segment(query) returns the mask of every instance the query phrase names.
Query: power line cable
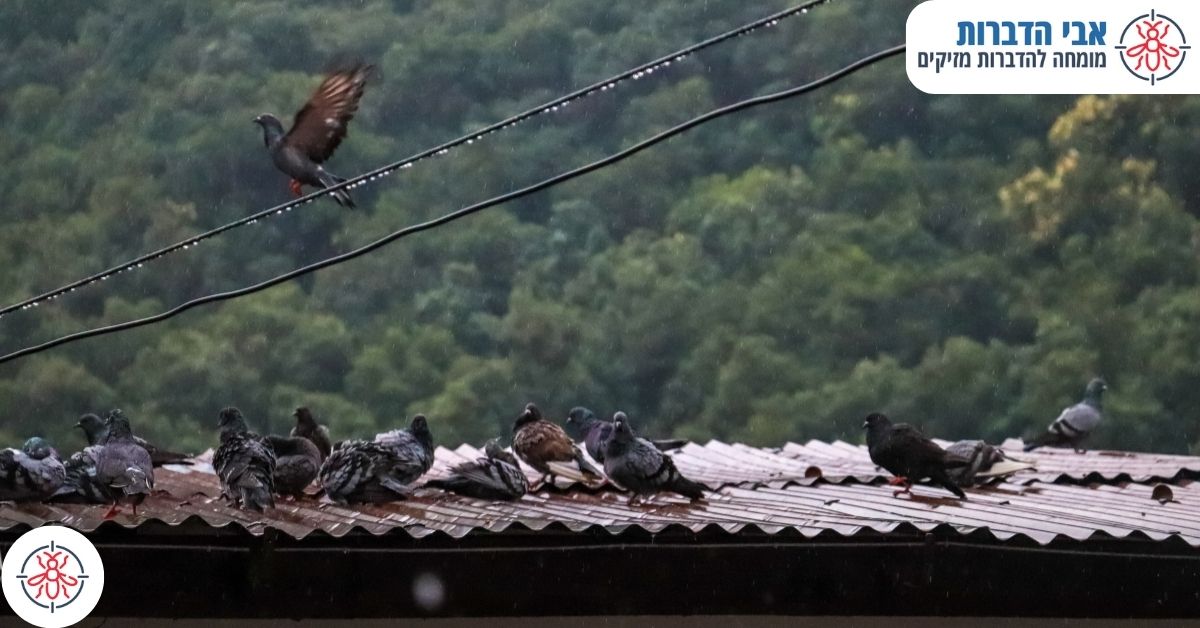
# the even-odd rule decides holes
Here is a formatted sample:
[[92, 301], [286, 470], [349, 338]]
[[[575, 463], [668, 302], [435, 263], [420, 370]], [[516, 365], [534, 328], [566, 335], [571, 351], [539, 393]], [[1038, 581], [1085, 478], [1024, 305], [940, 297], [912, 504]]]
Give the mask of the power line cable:
[[692, 54], [764, 28], [772, 27], [785, 19], [807, 13], [811, 8], [827, 3], [832, 0], [811, 0], [804, 3], [743, 25], [597, 82], [443, 144], [424, 150], [404, 159], [380, 167], [335, 185], [239, 219], [145, 254], [102, 271], [33, 297], [0, 308], [0, 317], [15, 311], [29, 309], [84, 287], [139, 268], [164, 256], [196, 246], [203, 241], [225, 232], [282, 214], [342, 188], [352, 188], [367, 184], [400, 170], [409, 168], [419, 161], [445, 155], [454, 149], [474, 142], [488, 135], [514, 126], [539, 115], [555, 112], [573, 102], [611, 89], [629, 80], [637, 80], [680, 61]]
[[906, 49], [901, 45], [874, 53], [830, 74], [803, 85], [737, 102], [711, 111], [668, 129], [616, 153], [526, 187], [468, 206], [434, 219], [406, 227], [358, 248], [299, 268], [247, 287], [197, 298], [155, 315], [71, 334], [0, 356], [0, 364], [71, 342], [161, 322], [199, 305], [242, 297], [313, 272], [362, 256], [401, 238], [446, 224], [488, 208], [541, 191], [618, 162], [690, 129], [718, 118], [749, 108], [798, 96], [832, 83], [878, 62], [901, 53]]

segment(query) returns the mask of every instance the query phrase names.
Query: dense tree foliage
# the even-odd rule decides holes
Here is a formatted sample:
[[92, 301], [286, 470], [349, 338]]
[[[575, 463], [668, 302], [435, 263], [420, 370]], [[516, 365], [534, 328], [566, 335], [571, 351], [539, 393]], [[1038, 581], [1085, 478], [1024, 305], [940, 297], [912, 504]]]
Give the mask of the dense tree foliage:
[[[1200, 141], [1200, 99], [1174, 97], [952, 97], [923, 95], [909, 86], [898, 58], [814, 94], [715, 122], [610, 169], [385, 248], [376, 254], [249, 298], [193, 311], [168, 323], [78, 343], [0, 367], [0, 434], [8, 444], [35, 431], [73, 445], [70, 427], [80, 412], [121, 406], [145, 435], [180, 448], [212, 446], [218, 408], [237, 403], [258, 429], [283, 430], [295, 405], [310, 405], [343, 437], [394, 426], [417, 410], [431, 415], [437, 440], [451, 445], [504, 433], [524, 401], [536, 400], [555, 417], [579, 403], [606, 414], [620, 407], [656, 434], [777, 444], [786, 439], [860, 439], [861, 416], [879, 408], [941, 436], [999, 438], [1038, 431], [1098, 373], [1109, 379], [1108, 420], [1092, 442], [1105, 446], [1185, 452], [1200, 436], [1200, 179], [1191, 173]], [[331, 168], [346, 177], [416, 151], [762, 14], [781, 3], [545, 0], [366, 0], [359, 2], [59, 1], [7, 0], [0, 5], [0, 212], [0, 295], [8, 303], [287, 198], [286, 180], [271, 167], [251, 118], [266, 110], [289, 118], [329, 66], [359, 57], [382, 69]], [[424, 219], [576, 166], [723, 103], [815, 78], [861, 55], [900, 42], [909, 3], [844, 0], [435, 159], [356, 192], [361, 209], [347, 212], [326, 199], [0, 321], [0, 349], [7, 351], [71, 331], [157, 312], [198, 295], [250, 284]]]

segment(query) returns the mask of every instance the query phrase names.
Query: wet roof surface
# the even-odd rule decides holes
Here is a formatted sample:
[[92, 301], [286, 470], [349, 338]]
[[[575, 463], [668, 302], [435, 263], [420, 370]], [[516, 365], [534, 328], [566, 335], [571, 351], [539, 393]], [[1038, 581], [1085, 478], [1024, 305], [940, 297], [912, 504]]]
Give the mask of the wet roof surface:
[[[316, 499], [279, 502], [275, 510], [262, 514], [230, 508], [220, 500], [217, 480], [203, 455], [193, 467], [172, 466], [156, 471], [158, 494], [145, 501], [135, 517], [126, 510], [113, 521], [129, 529], [154, 520], [174, 525], [195, 519], [215, 528], [259, 535], [272, 528], [299, 540], [319, 532], [338, 537], [359, 531], [377, 535], [398, 532], [420, 539], [440, 531], [457, 539], [477, 531], [542, 530], [555, 524], [575, 533], [599, 527], [616, 534], [635, 526], [656, 534], [674, 525], [696, 532], [713, 527], [732, 533], [756, 531], [772, 535], [788, 529], [809, 538], [828, 533], [849, 537], [943, 530], [964, 535], [983, 533], [1000, 542], [1022, 537], [1044, 545], [1060, 539], [1137, 538], [1157, 541], [1174, 538], [1200, 548], [1200, 484], [1192, 481], [1200, 466], [1200, 457], [1045, 449], [1025, 455], [1014, 441], [1010, 453], [1037, 466], [996, 484], [968, 490], [969, 500], [961, 503], [939, 488], [917, 486], [912, 497], [893, 497], [893, 488], [879, 483], [888, 475], [871, 464], [863, 447], [842, 442], [811, 442], [767, 449], [713, 441], [703, 445], [691, 444], [674, 453], [679, 470], [716, 491], [695, 504], [673, 494], [659, 494], [635, 506], [613, 486], [582, 487], [565, 478], [555, 489], [540, 490], [512, 503], [465, 498], [421, 488], [408, 500], [381, 505], [343, 506]], [[0, 505], [0, 529], [59, 522], [89, 532], [104, 524], [105, 505], [35, 504]], [[436, 465], [427, 478], [443, 476], [451, 465], [483, 454], [466, 445], [453, 450], [438, 448]], [[1169, 482], [1170, 502], [1151, 494], [1164, 481]]]

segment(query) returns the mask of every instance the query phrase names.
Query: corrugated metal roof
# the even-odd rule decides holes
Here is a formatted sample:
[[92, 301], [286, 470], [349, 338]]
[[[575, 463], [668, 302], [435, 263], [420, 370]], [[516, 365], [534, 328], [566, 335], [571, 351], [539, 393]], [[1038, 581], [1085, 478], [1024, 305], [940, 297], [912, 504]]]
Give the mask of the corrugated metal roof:
[[[970, 490], [968, 502], [960, 502], [938, 488], [917, 487], [912, 498], [892, 496], [892, 487], [877, 484], [882, 475], [870, 462], [863, 447], [842, 442], [790, 444], [775, 450], [714, 441], [702, 446], [692, 443], [674, 455], [682, 472], [718, 490], [703, 502], [693, 503], [672, 494], [658, 494], [641, 505], [629, 506], [627, 495], [605, 487], [600, 489], [575, 486], [543, 490], [512, 503], [471, 499], [420, 489], [410, 499], [389, 504], [345, 506], [317, 500], [280, 501], [275, 510], [262, 515], [230, 508], [220, 500], [218, 483], [204, 457], [194, 466], [161, 468], [156, 474], [159, 493], [144, 502], [136, 518], [126, 511], [113, 521], [128, 528], [154, 519], [174, 526], [195, 518], [217, 529], [231, 526], [259, 536], [271, 527], [300, 540], [320, 530], [337, 538], [359, 529], [377, 535], [401, 530], [418, 539], [439, 531], [457, 538], [478, 530], [500, 532], [514, 527], [538, 531], [555, 524], [575, 532], [599, 527], [616, 534], [634, 526], [656, 533], [676, 524], [697, 532], [713, 525], [732, 533], [753, 528], [769, 534], [791, 529], [808, 538], [828, 532], [847, 536], [941, 529], [966, 535], [982, 531], [1001, 541], [1023, 536], [1043, 545], [1058, 539], [1123, 538], [1131, 535], [1153, 540], [1176, 538], [1200, 548], [1200, 484], [1176, 476], [1200, 468], [1200, 458], [1109, 452], [1078, 454], [1063, 450], [1046, 450], [1022, 456], [1038, 463], [1038, 469], [1017, 474], [1005, 482]], [[0, 507], [0, 529], [58, 522], [89, 532], [102, 525], [105, 506], [68, 504], [5, 504]], [[465, 445], [453, 450], [439, 448], [430, 478], [444, 475], [451, 465], [483, 455], [475, 448]], [[1151, 497], [1153, 486], [1138, 479], [1177, 478], [1170, 486], [1174, 500], [1163, 503]], [[1135, 479], [1087, 484], [1051, 482], [1063, 478], [1127, 478]]]

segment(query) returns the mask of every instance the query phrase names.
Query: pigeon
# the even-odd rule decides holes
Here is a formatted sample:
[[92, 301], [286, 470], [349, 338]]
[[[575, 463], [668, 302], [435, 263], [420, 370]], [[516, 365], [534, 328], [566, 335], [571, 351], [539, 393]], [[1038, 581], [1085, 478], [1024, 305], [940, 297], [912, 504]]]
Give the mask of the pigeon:
[[1098, 425], [1102, 418], [1102, 395], [1107, 389], [1107, 383], [1101, 378], [1094, 378], [1087, 385], [1082, 401], [1064, 409], [1056, 419], [1048, 426], [1047, 430], [1041, 437], [1026, 445], [1024, 449], [1028, 451], [1044, 446], [1070, 446], [1077, 452], [1085, 451], [1079, 445]]
[[[190, 455], [171, 451], [160, 448], [135, 435], [134, 440], [150, 454], [153, 466], [158, 467], [169, 464], [191, 465]], [[88, 413], [81, 416], [76, 426], [83, 431], [89, 446], [102, 444], [107, 437], [107, 431], [104, 421], [96, 414]]]
[[528, 403], [523, 411], [514, 422], [513, 451], [527, 464], [543, 474], [542, 481], [553, 483], [554, 475], [548, 463], [553, 462], [569, 462], [574, 461], [585, 476], [601, 477], [601, 473], [585, 459], [581, 451], [560, 426], [544, 419], [539, 409], [532, 403]]
[[291, 429], [290, 435], [294, 437], [303, 437], [308, 439], [317, 447], [322, 461], [326, 459], [332, 450], [332, 444], [327, 427], [317, 423], [308, 407], [298, 407], [293, 414], [297, 425]]
[[[612, 431], [613, 426], [611, 422], [602, 420], [596, 417], [592, 411], [583, 407], [575, 407], [570, 411], [566, 420], [567, 425], [582, 436], [587, 453], [598, 463], [604, 463], [604, 446]], [[667, 451], [681, 448], [689, 442], [685, 439], [671, 439], [667, 440], [649, 440], [653, 445], [661, 451]]]
[[970, 486], [1010, 475], [1019, 471], [1034, 468], [1031, 464], [1011, 459], [1002, 449], [980, 440], [963, 440], [951, 444], [945, 450], [950, 456], [967, 460], [968, 464], [946, 470], [949, 476], [959, 487]]
[[0, 501], [39, 501], [54, 495], [66, 481], [66, 471], [56, 452], [46, 441], [39, 437], [34, 437], [27, 440], [20, 449], [8, 449], [0, 450]]
[[912, 482], [928, 478], [965, 501], [966, 495], [950, 477], [948, 471], [954, 468], [968, 466], [968, 461], [948, 453], [914, 427], [906, 424], [892, 424], [888, 417], [880, 413], [872, 413], [866, 417], [862, 427], [867, 430], [867, 445], [871, 461], [896, 476], [888, 483], [905, 487], [894, 492], [896, 496], [905, 493], [911, 494]]
[[434, 451], [432, 435], [428, 427], [425, 415], [417, 414], [411, 421], [409, 428], [394, 430], [376, 435], [374, 442], [389, 448], [395, 453], [396, 460], [391, 475], [403, 485], [411, 484], [432, 467], [434, 460]]
[[613, 430], [605, 448], [604, 469], [609, 478], [635, 494], [631, 504], [644, 495], [662, 491], [672, 491], [695, 501], [703, 498], [705, 489], [703, 485], [686, 478], [678, 471], [671, 456], [662, 452], [649, 441], [636, 436], [624, 412], [616, 412], [613, 418]]
[[302, 497], [305, 489], [316, 477], [322, 462], [321, 455], [315, 444], [306, 438], [301, 437], [268, 435], [263, 440], [275, 453], [276, 461], [273, 474], [273, 489], [276, 494], [298, 498]]
[[529, 491], [528, 481], [514, 455], [500, 448], [497, 438], [485, 444], [485, 457], [453, 466], [449, 478], [427, 481], [425, 487], [436, 488], [474, 498], [511, 501], [519, 499]]
[[274, 505], [273, 494], [274, 488], [273, 479], [276, 462], [275, 452], [257, 435], [249, 431], [242, 413], [236, 407], [227, 407], [219, 412], [220, 444], [214, 454], [212, 463], [220, 482], [223, 496], [236, 506], [261, 512]]
[[412, 473], [410, 462], [403, 459], [393, 447], [374, 441], [351, 440], [342, 442], [331, 453], [321, 466], [318, 476], [319, 483], [327, 496], [337, 503], [382, 503], [406, 498]]
[[96, 478], [96, 459], [101, 445], [91, 445], [71, 455], [63, 464], [66, 471], [66, 480], [53, 496], [54, 501], [63, 501], [93, 503], [106, 503], [110, 500]]
[[129, 421], [119, 409], [114, 409], [107, 416], [104, 424], [107, 434], [105, 442], [96, 446], [95, 457], [96, 472], [95, 477], [96, 483], [112, 505], [104, 519], [111, 519], [117, 514], [122, 503], [132, 503], [134, 516], [137, 514], [137, 506], [151, 493], [154, 483], [153, 467], [150, 455], [135, 439]]
[[[308, 101], [295, 115], [291, 129], [285, 133], [281, 121], [269, 112], [259, 115], [253, 121], [262, 128], [264, 142], [277, 168], [291, 177], [291, 190], [296, 197], [301, 195], [302, 185], [324, 188], [346, 181], [324, 169], [322, 164], [331, 157], [347, 134], [347, 125], [356, 113], [366, 83], [374, 68], [370, 65], [359, 64], [331, 73], [322, 82]], [[331, 193], [339, 205], [350, 208], [356, 207], [346, 188]]]

